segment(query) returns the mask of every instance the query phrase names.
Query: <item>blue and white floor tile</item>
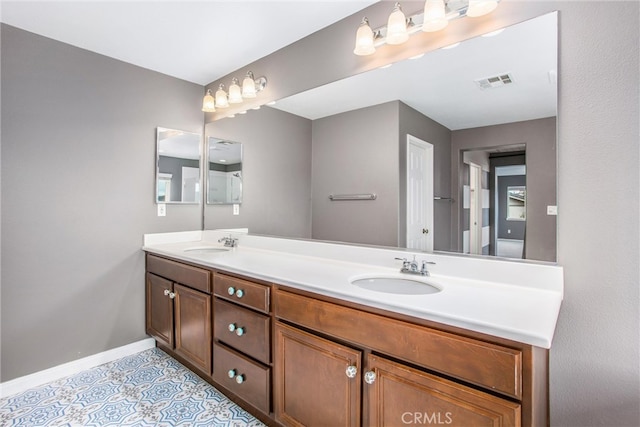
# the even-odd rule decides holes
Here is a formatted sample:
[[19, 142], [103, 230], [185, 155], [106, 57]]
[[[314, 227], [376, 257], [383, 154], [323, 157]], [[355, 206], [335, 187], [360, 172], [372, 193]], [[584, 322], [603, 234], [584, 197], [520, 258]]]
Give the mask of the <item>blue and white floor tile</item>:
[[80, 373], [16, 395], [0, 400], [0, 426], [25, 427], [99, 427], [112, 426], [143, 427], [147, 426], [162, 427], [182, 426], [187, 427], [221, 426], [236, 427], [257, 427], [263, 424], [229, 400], [216, 389], [160, 350], [154, 348]]

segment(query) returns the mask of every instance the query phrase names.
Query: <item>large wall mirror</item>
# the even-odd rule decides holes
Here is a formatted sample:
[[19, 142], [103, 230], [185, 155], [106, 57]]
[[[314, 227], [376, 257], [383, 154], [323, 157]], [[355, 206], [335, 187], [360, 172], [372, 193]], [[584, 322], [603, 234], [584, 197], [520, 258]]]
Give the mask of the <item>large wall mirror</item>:
[[[247, 227], [253, 233], [354, 243], [548, 261], [556, 260], [556, 216], [547, 214], [556, 205], [557, 13], [552, 13], [505, 28], [502, 32], [470, 39], [453, 46], [358, 75], [279, 100], [275, 105], [206, 124], [207, 134], [244, 142], [245, 166], [259, 191], [245, 195], [241, 217], [232, 217], [228, 211], [205, 208], [205, 228]], [[505, 204], [509, 187], [526, 187], [523, 219], [508, 222]], [[421, 158], [419, 182], [428, 185], [430, 192], [416, 191], [414, 159]], [[375, 199], [332, 200], [329, 195], [376, 195]], [[517, 181], [504, 170], [525, 170]], [[499, 223], [508, 223], [503, 231]]]
[[242, 143], [208, 136], [206, 145], [207, 159], [207, 198], [206, 200], [208, 204], [242, 204]]
[[199, 134], [172, 129], [158, 127], [156, 142], [157, 149], [156, 158], [156, 203], [200, 203], [201, 199], [201, 139]]

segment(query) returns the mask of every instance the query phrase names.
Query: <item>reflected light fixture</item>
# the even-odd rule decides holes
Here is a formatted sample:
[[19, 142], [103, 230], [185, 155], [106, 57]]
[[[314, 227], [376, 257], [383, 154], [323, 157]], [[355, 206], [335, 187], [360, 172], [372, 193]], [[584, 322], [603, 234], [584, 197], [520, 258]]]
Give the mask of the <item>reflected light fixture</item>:
[[392, 13], [388, 17], [387, 25], [376, 28], [371, 27], [368, 19], [364, 16], [357, 30], [354, 54], [360, 56], [366, 56], [375, 53], [376, 48], [384, 44], [398, 45], [407, 41], [410, 36], [422, 30], [422, 32], [434, 32], [442, 30], [448, 25], [451, 20], [467, 17], [477, 17], [485, 15], [495, 10], [500, 0], [425, 0], [424, 9], [416, 14], [407, 17], [402, 10], [399, 2], [395, 3]]
[[219, 85], [214, 95], [211, 89], [208, 89], [203, 99], [202, 111], [210, 113], [216, 112], [216, 108], [226, 108], [233, 104], [241, 104], [245, 99], [256, 98], [258, 93], [265, 89], [267, 82], [266, 76], [255, 79], [253, 73], [249, 71], [243, 81], [241, 86], [238, 78], [233, 78], [227, 94], [224, 83]]
[[214, 98], [210, 89], [208, 89], [205, 96], [204, 95], [203, 102], [202, 111], [207, 112], [215, 112], [215, 103]]

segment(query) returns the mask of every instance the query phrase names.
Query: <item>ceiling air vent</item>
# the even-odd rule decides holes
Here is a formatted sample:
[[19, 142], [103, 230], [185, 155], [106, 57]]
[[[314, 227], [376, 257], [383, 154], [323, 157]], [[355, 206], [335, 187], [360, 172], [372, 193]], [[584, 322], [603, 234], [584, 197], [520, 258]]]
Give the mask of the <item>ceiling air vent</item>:
[[513, 83], [513, 78], [510, 73], [506, 73], [495, 76], [474, 80], [480, 89], [486, 89], [500, 87], [509, 84]]

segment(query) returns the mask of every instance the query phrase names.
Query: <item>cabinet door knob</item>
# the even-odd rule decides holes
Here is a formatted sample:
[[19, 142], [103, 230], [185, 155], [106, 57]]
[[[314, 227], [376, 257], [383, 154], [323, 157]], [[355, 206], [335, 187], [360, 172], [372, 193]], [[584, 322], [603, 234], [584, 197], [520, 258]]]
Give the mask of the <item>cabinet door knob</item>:
[[364, 374], [364, 379], [367, 384], [372, 384], [374, 383], [376, 379], [376, 375], [375, 372], [371, 371], [369, 371]]
[[233, 287], [229, 287], [227, 291], [229, 295], [234, 295], [235, 292], [235, 288]]
[[176, 295], [174, 292], [170, 292], [168, 295], [170, 299], [174, 299]]
[[351, 365], [347, 367], [345, 372], [347, 377], [350, 378], [355, 378], [357, 374], [357, 367], [353, 365]]
[[228, 329], [230, 332], [234, 332], [236, 329], [236, 325], [233, 323], [232, 323], [228, 325]]
[[235, 380], [237, 384], [241, 384], [243, 383], [245, 379], [243, 374], [242, 374], [235, 376]]
[[245, 331], [243, 327], [237, 327], [235, 331], [236, 335], [240, 337], [240, 336], [244, 335]]
[[242, 289], [238, 289], [235, 293], [236, 297], [238, 298], [242, 298], [244, 295], [244, 291]]
[[236, 376], [236, 370], [234, 369], [232, 369], [228, 371], [228, 377], [232, 379], [233, 378]]
[[168, 289], [165, 289], [164, 291], [164, 295], [166, 296], [170, 296], [168, 295], [172, 292]]

